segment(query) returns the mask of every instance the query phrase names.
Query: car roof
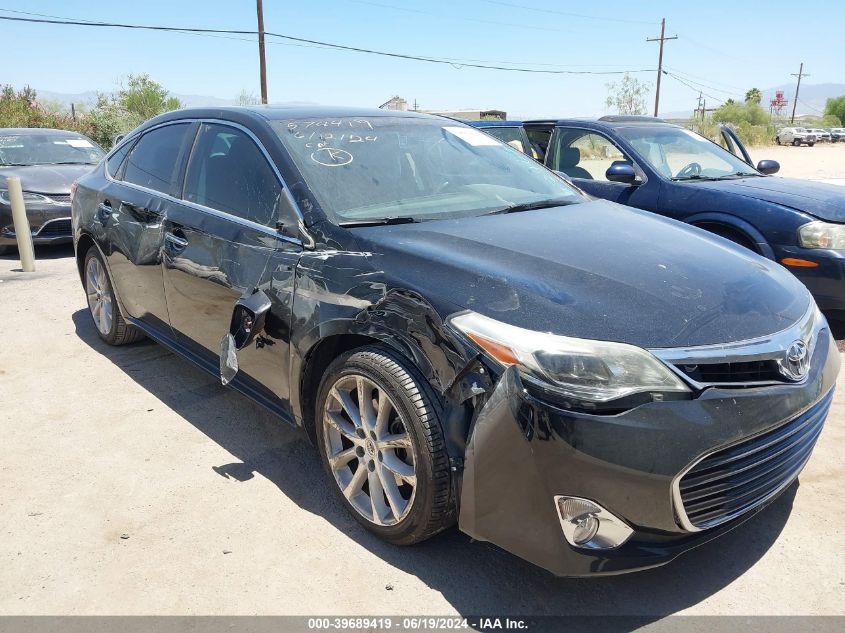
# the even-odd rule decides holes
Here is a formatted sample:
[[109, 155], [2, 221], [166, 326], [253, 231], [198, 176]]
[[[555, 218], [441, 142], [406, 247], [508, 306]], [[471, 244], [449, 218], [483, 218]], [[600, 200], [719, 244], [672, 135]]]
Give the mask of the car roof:
[[63, 136], [70, 135], [85, 136], [77, 131], [49, 128], [0, 128], [0, 134], [32, 134], [37, 133], [52, 136]]
[[609, 115], [598, 118], [573, 117], [558, 119], [544, 119], [528, 120], [523, 123], [526, 125], [553, 125], [557, 126], [589, 124], [598, 127], [612, 128], [631, 127], [651, 127], [655, 126], [672, 127], [679, 127], [662, 119], [649, 116], [638, 116]]
[[462, 121], [476, 127], [521, 127], [523, 123], [521, 120], [481, 120], [477, 121], [463, 120]]
[[212, 116], [231, 115], [246, 115], [271, 121], [293, 119], [351, 117], [369, 117], [434, 118], [434, 116], [414, 111], [402, 111], [373, 108], [334, 106], [298, 106], [257, 105], [253, 106], [200, 107], [179, 109], [160, 116], [165, 117], [171, 114], [173, 118], [200, 118]]

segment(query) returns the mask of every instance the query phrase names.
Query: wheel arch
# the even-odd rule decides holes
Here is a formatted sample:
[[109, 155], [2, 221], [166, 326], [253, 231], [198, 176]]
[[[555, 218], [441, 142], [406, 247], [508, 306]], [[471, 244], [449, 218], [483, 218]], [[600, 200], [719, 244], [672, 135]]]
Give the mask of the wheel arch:
[[405, 290], [392, 290], [381, 300], [356, 315], [319, 323], [297, 339], [292, 346], [290, 375], [291, 393], [291, 407], [297, 422], [307, 430], [310, 440], [314, 440], [314, 406], [319, 385], [325, 371], [334, 359], [351, 350], [368, 345], [383, 345], [399, 356], [427, 382], [432, 391], [441, 401], [444, 411], [445, 434], [456, 441], [451, 444], [462, 456], [466, 434], [463, 422], [466, 416], [463, 407], [462, 382], [459, 377], [476, 359], [477, 355], [454, 336], [443, 323], [436, 310], [421, 295]]
[[687, 218], [686, 222], [692, 225], [729, 239], [734, 235], [749, 244], [755, 252], [769, 259], [775, 260], [775, 253], [764, 236], [754, 225], [736, 216], [723, 213], [703, 213]]

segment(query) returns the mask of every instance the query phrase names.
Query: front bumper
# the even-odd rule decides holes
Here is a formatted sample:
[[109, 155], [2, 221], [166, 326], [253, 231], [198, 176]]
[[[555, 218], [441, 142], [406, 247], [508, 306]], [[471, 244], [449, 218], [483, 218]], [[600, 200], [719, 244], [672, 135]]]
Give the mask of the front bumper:
[[[654, 402], [616, 415], [600, 416], [562, 410], [528, 394], [513, 367], [504, 372], [474, 422], [465, 457], [459, 524], [461, 530], [478, 540], [488, 541], [562, 577], [622, 573], [658, 566], [744, 522], [777, 496], [726, 523], [701, 531], [684, 530], [673, 495], [673, 482], [692, 464], [706, 454], [787, 422], [824, 398], [832, 390], [839, 368], [839, 355], [828, 329], [823, 329], [805, 382], [743, 389], [707, 388], [692, 400]], [[587, 550], [571, 546], [565, 541], [553, 499], [556, 494], [591, 499], [633, 527], [634, 535], [620, 547], [610, 550]]]
[[825, 311], [832, 310], [845, 310], [845, 252], [821, 249], [811, 249], [789, 245], [774, 246], [777, 261], [781, 264], [783, 259], [790, 258], [809, 261], [818, 265], [814, 267], [808, 267], [786, 266], [810, 291], [820, 309]]
[[[71, 214], [71, 205], [62, 203], [45, 205], [27, 205], [26, 212], [30, 227], [33, 243], [37, 245], [46, 244], [57, 244], [72, 243]], [[0, 204], [0, 246], [15, 245], [16, 241], [13, 220], [10, 207]]]

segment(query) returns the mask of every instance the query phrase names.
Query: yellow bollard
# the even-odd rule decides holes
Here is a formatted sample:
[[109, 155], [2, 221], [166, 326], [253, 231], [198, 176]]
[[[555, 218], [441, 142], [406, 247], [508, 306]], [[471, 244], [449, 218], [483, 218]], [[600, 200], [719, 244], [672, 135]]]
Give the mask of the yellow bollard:
[[19, 177], [11, 176], [7, 178], [7, 189], [11, 204], [14, 226], [21, 265], [23, 272], [35, 272], [35, 262], [32, 238], [30, 226], [27, 218], [21, 185]]

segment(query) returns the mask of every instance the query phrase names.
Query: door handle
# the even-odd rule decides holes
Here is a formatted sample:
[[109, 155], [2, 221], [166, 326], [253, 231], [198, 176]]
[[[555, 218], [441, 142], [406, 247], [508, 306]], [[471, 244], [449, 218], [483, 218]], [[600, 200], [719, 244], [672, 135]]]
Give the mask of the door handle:
[[174, 253], [178, 253], [185, 249], [188, 245], [188, 241], [185, 239], [179, 237], [170, 232], [166, 232], [164, 236], [167, 245], [170, 251]]

